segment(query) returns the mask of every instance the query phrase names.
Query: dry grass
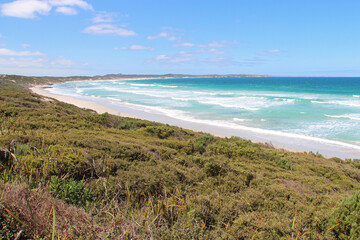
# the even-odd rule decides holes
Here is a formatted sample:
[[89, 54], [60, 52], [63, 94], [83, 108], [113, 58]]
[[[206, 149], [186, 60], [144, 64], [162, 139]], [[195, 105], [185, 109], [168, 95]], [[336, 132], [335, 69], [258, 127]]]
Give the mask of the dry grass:
[[[40, 192], [31, 191], [22, 187], [17, 187], [7, 184], [1, 184], [0, 189], [2, 196], [1, 207], [1, 211], [5, 211], [7, 208], [6, 214], [9, 211], [19, 218], [28, 236], [37, 236], [41, 238], [51, 235], [53, 221], [51, 213], [53, 206], [56, 213], [56, 235], [64, 237], [69, 236], [77, 237], [82, 236], [94, 236], [95, 240], [97, 230], [90, 217], [82, 210], [66, 204], [60, 200], [53, 199], [44, 193]], [[78, 223], [82, 223], [80, 227]]]
[[[141, 211], [131, 217], [120, 214], [113, 215], [111, 212], [115, 212], [116, 201], [105, 206], [102, 210], [97, 209], [95, 216], [91, 216], [81, 209], [65, 203], [61, 200], [52, 198], [48, 194], [38, 191], [32, 191], [23, 186], [15, 186], [8, 184], [0, 184], [0, 215], [6, 215], [11, 218], [17, 223], [12, 230], [19, 233], [19, 237], [24, 236], [18, 239], [25, 239], [29, 236], [36, 239], [52, 239], [53, 233], [55, 229], [55, 239], [140, 239], [145, 232], [148, 237], [152, 235], [151, 230], [145, 223], [149, 221], [146, 213], [153, 208], [146, 207]], [[108, 214], [107, 218], [102, 218], [102, 220], [95, 224], [95, 219], [102, 214]], [[108, 218], [108, 222], [103, 220]], [[138, 215], [135, 219], [132, 217]]]

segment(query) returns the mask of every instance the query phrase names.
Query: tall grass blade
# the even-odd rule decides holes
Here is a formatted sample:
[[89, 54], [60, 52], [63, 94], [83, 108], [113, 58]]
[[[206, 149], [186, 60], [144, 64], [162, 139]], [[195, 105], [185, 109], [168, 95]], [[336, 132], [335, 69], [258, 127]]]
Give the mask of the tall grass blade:
[[26, 224], [19, 219], [16, 215], [12, 213], [9, 209], [5, 208], [5, 211], [9, 214], [16, 220], [21, 224], [24, 226], [26, 226]]
[[1, 195], [0, 201], [2, 201], [5, 193], [5, 186], [4, 188]]
[[53, 205], [52, 209], [53, 213], [53, 220], [52, 235], [52, 240], [55, 240], [56, 226], [56, 216], [54, 204]]
[[30, 212], [31, 217], [34, 223], [35, 223], [35, 220], [33, 212], [31, 207], [27, 198], [25, 198], [27, 206]]

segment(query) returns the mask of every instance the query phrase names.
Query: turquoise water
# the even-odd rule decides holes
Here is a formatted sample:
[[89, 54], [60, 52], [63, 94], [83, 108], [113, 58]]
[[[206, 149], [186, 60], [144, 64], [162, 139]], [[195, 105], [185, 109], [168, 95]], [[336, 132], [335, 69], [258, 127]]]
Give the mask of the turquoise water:
[[221, 78], [177, 79], [120, 80], [71, 82], [54, 85], [51, 91], [55, 93], [80, 97], [93, 98], [105, 100], [114, 105], [125, 105], [129, 108], [140, 109], [148, 113], [154, 112], [187, 121], [206, 122], [210, 121], [221, 126], [233, 127], [240, 126], [283, 132], [339, 141], [360, 145], [360, 78], [318, 78], [271, 77], [267, 78]]

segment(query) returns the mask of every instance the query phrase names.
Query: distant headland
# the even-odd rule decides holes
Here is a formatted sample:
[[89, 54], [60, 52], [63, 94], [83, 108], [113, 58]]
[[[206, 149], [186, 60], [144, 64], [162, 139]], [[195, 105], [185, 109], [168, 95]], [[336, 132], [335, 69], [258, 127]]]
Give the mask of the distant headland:
[[7, 74], [0, 75], [0, 79], [16, 82], [18, 81], [22, 84], [29, 85], [34, 85], [54, 83], [73, 81], [96, 80], [102, 80], [125, 79], [137, 79], [160, 78], [158, 79], [165, 78], [228, 78], [251, 77], [270, 77], [267, 75], [245, 74], [227, 74], [223, 75], [213, 74], [198, 75], [180, 74], [162, 74], [164, 75], [156, 74], [123, 74], [120, 73], [116, 74], [111, 74], [91, 76], [72, 76], [62, 77], [40, 76], [33, 76], [11, 75], [5, 75]]

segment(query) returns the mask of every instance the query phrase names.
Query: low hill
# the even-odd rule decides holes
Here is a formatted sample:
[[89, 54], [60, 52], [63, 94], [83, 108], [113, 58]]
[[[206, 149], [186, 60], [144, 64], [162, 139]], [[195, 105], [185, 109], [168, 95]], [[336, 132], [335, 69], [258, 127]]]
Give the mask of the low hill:
[[18, 75], [0, 75], [0, 80], [3, 82], [9, 82], [16, 83], [23, 86], [31, 86], [44, 84], [55, 83], [59, 83], [69, 81], [99, 80], [125, 79], [153, 78], [214, 78], [249, 77], [268, 77], [268, 75], [262, 75], [240, 74], [218, 75], [217, 74], [205, 75], [193, 75], [177, 74], [155, 75], [150, 75], [128, 74], [106, 74], [108, 75], [88, 76], [79, 76], [57, 77], [51, 77], [47, 76], [39, 77], [24, 76]]

